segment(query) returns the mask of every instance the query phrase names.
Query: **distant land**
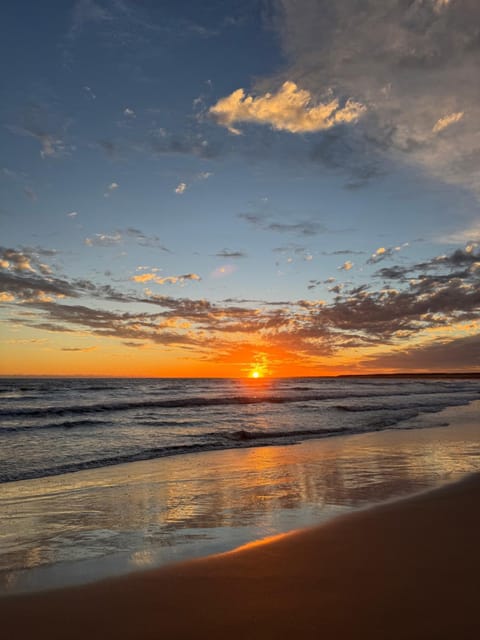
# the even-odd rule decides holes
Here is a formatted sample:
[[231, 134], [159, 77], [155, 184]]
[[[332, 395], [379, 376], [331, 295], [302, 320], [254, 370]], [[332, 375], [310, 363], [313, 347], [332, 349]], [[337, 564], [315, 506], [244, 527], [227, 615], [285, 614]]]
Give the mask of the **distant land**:
[[[324, 378], [328, 379], [337, 378], [341, 379], [348, 378], [422, 378], [433, 379], [437, 378], [476, 379], [480, 378], [480, 371], [464, 372], [450, 372], [419, 372], [377, 373], [349, 374], [298, 376], [264, 376], [261, 380], [288, 378]], [[0, 379], [38, 379], [40, 378], [51, 379], [140, 379], [151, 380], [158, 379], [200, 379], [201, 377], [191, 377], [186, 376], [182, 377], [156, 376], [119, 376], [97, 375], [39, 375], [1, 374]], [[225, 377], [205, 376], [205, 379], [244, 379], [253, 380], [244, 376], [237, 376]]]

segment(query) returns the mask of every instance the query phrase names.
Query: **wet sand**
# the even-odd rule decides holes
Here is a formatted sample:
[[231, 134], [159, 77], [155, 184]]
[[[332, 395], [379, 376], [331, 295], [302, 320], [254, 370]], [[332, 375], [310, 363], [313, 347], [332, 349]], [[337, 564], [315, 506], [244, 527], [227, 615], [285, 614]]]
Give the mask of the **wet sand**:
[[480, 473], [453, 484], [406, 499], [337, 518], [319, 527], [300, 531], [249, 545], [232, 552], [75, 588], [0, 599], [0, 617], [4, 637], [57, 639], [78, 638], [195, 638], [264, 639], [291, 638], [472, 639], [480, 637], [479, 595], [480, 555], [477, 547], [480, 536]]

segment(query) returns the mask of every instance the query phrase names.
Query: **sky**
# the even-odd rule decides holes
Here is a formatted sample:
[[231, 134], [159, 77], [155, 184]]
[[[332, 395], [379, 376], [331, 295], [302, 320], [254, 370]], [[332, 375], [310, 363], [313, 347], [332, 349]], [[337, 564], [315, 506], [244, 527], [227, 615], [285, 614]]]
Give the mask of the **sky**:
[[0, 61], [3, 97], [0, 107], [0, 375], [235, 376], [272, 376], [480, 370], [480, 5], [474, 0], [210, 0], [51, 0], [44, 4], [29, 0], [4, 6]]

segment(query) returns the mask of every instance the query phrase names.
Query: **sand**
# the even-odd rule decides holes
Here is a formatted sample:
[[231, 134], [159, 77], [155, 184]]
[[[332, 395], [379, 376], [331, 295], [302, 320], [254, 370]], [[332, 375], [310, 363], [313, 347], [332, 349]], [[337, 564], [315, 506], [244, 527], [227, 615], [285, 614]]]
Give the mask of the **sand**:
[[337, 518], [324, 525], [252, 544], [232, 552], [83, 586], [48, 592], [0, 599], [1, 634], [7, 638], [59, 638], [136, 638], [227, 638], [231, 639], [324, 638], [378, 638], [384, 640], [399, 638], [472, 639], [480, 637], [480, 551], [480, 473], [451, 485], [409, 498]]

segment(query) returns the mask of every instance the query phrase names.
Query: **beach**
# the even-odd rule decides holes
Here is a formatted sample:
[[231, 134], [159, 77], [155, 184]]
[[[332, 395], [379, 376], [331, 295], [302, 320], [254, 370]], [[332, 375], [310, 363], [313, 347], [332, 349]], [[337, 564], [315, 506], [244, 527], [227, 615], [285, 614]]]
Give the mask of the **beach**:
[[3, 519], [2, 587], [0, 611], [4, 632], [18, 638], [152, 638], [156, 637], [303, 638], [315, 637], [358, 638], [476, 638], [478, 633], [479, 516], [480, 476], [474, 473], [479, 467], [479, 401], [463, 407], [451, 407], [429, 417], [431, 428], [406, 428], [306, 441], [293, 446], [270, 446], [230, 451], [217, 451], [133, 463], [45, 478], [4, 484], [0, 493]]
[[426, 638], [476, 638], [480, 632], [478, 597], [480, 515], [478, 509], [480, 497], [480, 477], [477, 473], [457, 483], [403, 500], [337, 518], [321, 526], [250, 545], [232, 552], [85, 586], [0, 600], [1, 627], [7, 637], [24, 638], [186, 638]]
[[247, 543], [290, 531], [313, 526], [354, 510], [451, 482], [479, 469], [478, 420], [480, 405], [478, 401], [462, 407], [454, 407], [422, 417], [423, 428], [414, 428], [417, 422], [406, 421], [403, 428], [303, 441], [293, 446], [268, 446], [198, 453], [117, 465], [0, 485], [0, 594], [5, 595], [81, 584], [231, 550]]

